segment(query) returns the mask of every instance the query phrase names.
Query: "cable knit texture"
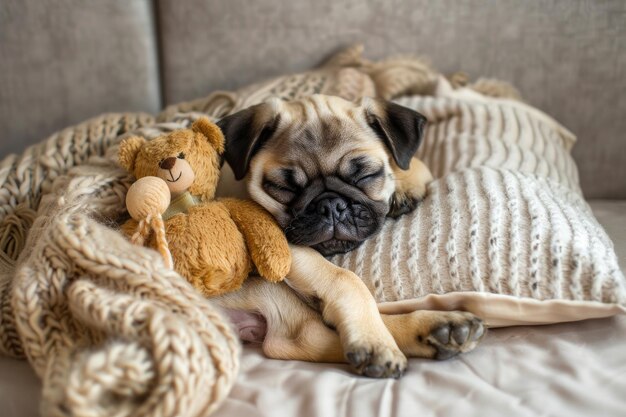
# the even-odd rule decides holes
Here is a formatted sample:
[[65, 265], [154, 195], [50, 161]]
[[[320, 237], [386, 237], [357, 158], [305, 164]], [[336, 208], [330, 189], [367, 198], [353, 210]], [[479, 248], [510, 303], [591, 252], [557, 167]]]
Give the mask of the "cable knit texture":
[[502, 83], [486, 81], [456, 89], [421, 60], [403, 57], [374, 62], [362, 59], [360, 45], [337, 54], [316, 71], [275, 79], [233, 92], [216, 92], [204, 98], [170, 107], [155, 118], [144, 114], [107, 114], [63, 130], [18, 156], [10, 156], [0, 163], [0, 354], [27, 359], [43, 382], [42, 412], [43, 416], [206, 416], [226, 397], [238, 372], [239, 343], [223, 317], [180, 276], [166, 268], [157, 252], [128, 243], [116, 229], [125, 215], [124, 198], [132, 178], [116, 164], [117, 144], [128, 133], [151, 138], [188, 126], [200, 115], [215, 119], [276, 95], [293, 99], [315, 93], [337, 94], [349, 99], [375, 95], [389, 99], [408, 94], [420, 94], [399, 101], [426, 114], [432, 123], [419, 154], [439, 178], [430, 185], [430, 194], [414, 213], [386, 223], [382, 232], [351, 253], [332, 259], [362, 276], [379, 302], [453, 291], [482, 291], [541, 299], [557, 298], [625, 303], [624, 282], [609, 240], [580, 194], [575, 166], [568, 152], [575, 138], [550, 118], [518, 101], [489, 99], [486, 95], [516, 98], [516, 92]]
[[43, 381], [42, 414], [46, 416], [205, 416], [217, 407], [230, 390], [238, 371], [239, 342], [227, 323], [212, 306], [178, 275], [164, 267], [162, 260], [156, 252], [133, 245], [111, 227], [124, 212], [125, 193], [132, 180], [115, 162], [115, 146], [124, 132], [132, 130], [148, 135], [158, 133], [152, 128], [140, 129], [155, 122], [152, 116], [126, 114], [102, 116], [54, 135], [42, 144], [29, 149], [20, 157], [9, 157], [0, 164], [2, 179], [2, 273], [0, 283], [0, 353], [20, 358], [26, 357]]

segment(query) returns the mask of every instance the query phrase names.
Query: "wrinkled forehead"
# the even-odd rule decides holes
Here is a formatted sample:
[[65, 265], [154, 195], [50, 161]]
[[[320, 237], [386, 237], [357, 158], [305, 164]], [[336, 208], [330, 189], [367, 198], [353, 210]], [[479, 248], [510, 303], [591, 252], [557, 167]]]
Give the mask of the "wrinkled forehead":
[[281, 118], [280, 124], [275, 135], [271, 140], [271, 146], [275, 157], [283, 164], [298, 164], [308, 173], [333, 173], [344, 158], [354, 155], [366, 153], [376, 157], [385, 158], [386, 154], [381, 143], [368, 126], [363, 109], [350, 102], [344, 101], [322, 100], [314, 96], [303, 100], [286, 103], [280, 114]]

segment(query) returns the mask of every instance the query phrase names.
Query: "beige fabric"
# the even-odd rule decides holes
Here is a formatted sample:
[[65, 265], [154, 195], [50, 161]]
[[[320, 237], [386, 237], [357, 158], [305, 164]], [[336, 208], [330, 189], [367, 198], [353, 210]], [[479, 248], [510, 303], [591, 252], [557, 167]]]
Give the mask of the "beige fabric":
[[440, 77], [434, 97], [422, 96], [403, 97], [398, 99], [398, 103], [418, 111], [428, 118], [428, 126], [424, 140], [416, 155], [431, 169], [435, 178], [440, 178], [449, 173], [467, 168], [485, 166], [512, 170], [550, 179], [580, 193], [578, 171], [570, 152], [576, 141], [576, 137], [548, 115], [522, 102], [488, 97], [466, 88], [454, 90], [445, 79]]
[[[278, 77], [250, 85], [233, 92], [218, 91], [202, 98], [169, 106], [156, 119], [160, 121], [170, 120], [178, 114], [196, 112], [207, 113], [215, 118], [220, 118], [228, 114], [262, 102], [271, 97], [279, 97], [286, 100], [302, 98], [314, 94], [337, 95], [349, 100], [354, 100], [366, 96], [376, 96], [389, 99], [408, 93], [421, 94], [432, 94], [438, 84], [439, 74], [421, 60], [409, 57], [391, 58], [373, 62], [362, 57], [363, 45], [357, 44], [337, 53], [319, 68], [310, 71]], [[494, 83], [486, 83], [494, 87]]]
[[604, 228], [612, 239], [622, 272], [626, 275], [626, 200], [591, 200], [589, 204], [598, 221]]
[[626, 303], [626, 281], [618, 265], [611, 241], [597, 222], [580, 194], [547, 179], [517, 171], [480, 167], [453, 172], [430, 184], [428, 196], [415, 211], [394, 221], [387, 221], [380, 233], [350, 253], [333, 257], [332, 261], [353, 271], [362, 278], [380, 302], [401, 300], [458, 291], [488, 292], [543, 300], [548, 299], [588, 300], [610, 303]]
[[[484, 338], [479, 349], [446, 361], [410, 359], [407, 373], [398, 380], [377, 380], [354, 376], [347, 365], [275, 360], [268, 359], [257, 346], [244, 346], [240, 374], [230, 394], [213, 416], [218, 417], [404, 417], [417, 415], [428, 417], [460, 416], [467, 417], [500, 417], [505, 413], [507, 417], [559, 416], [576, 417], [623, 417], [626, 406], [626, 348], [626, 315], [612, 318], [554, 325], [491, 329]], [[21, 417], [38, 415], [40, 383], [25, 363], [0, 357], [0, 403], [3, 407], [2, 417]]]
[[367, 378], [355, 378], [345, 365], [268, 360], [259, 349], [245, 348], [242, 360], [242, 374], [230, 396], [216, 413], [216, 417], [244, 416], [255, 417], [405, 417], [409, 416], [442, 417], [454, 416], [471, 417], [530, 417], [538, 416], [597, 417], [623, 417], [626, 406], [626, 381], [623, 376], [626, 371], [626, 315], [610, 319], [546, 326], [533, 326], [491, 330], [476, 350], [447, 361], [410, 360], [407, 373], [398, 380], [375, 381]]
[[418, 310], [434, 310], [451, 311], [456, 310], [469, 311], [483, 318], [490, 328], [517, 326], [540, 325], [610, 317], [626, 314], [626, 306], [618, 304], [587, 301], [579, 301], [558, 299], [548, 300], [541, 300], [482, 292], [451, 292], [444, 294], [431, 294], [423, 297], [393, 302], [379, 303], [379, 311], [384, 314], [400, 314], [412, 312]]
[[[396, 314], [414, 311], [418, 309], [451, 310], [461, 309], [472, 312], [484, 318], [490, 327], [497, 327], [515, 325], [537, 325], [581, 320], [593, 318], [601, 318], [626, 313], [626, 308], [622, 305], [591, 302], [581, 302], [565, 300], [546, 300], [540, 301], [497, 294], [483, 293], [460, 293], [456, 292], [445, 294], [432, 294], [416, 299], [378, 304], [381, 313]], [[626, 273], [626, 201], [595, 200], [588, 202], [600, 224], [606, 229], [615, 246], [615, 250], [621, 267], [622, 273]]]
[[[88, 415], [93, 416], [204, 416], [213, 411], [229, 392], [238, 370], [239, 342], [227, 323], [182, 277], [165, 267], [158, 253], [130, 244], [119, 233], [104, 225], [120, 217], [124, 211], [124, 197], [129, 184], [128, 175], [109, 158], [92, 157], [89, 163], [83, 162], [91, 154], [102, 154], [123, 132], [153, 121], [144, 115], [106, 115], [52, 136], [47, 142], [28, 150], [21, 158], [10, 157], [1, 163], [4, 252], [0, 285], [0, 354], [27, 358], [43, 382], [41, 413], [45, 416]], [[37, 215], [24, 243], [24, 238], [35, 207]]]
[[[440, 179], [431, 185], [430, 194], [416, 212], [385, 224], [382, 232], [351, 253], [334, 257], [332, 261], [357, 273], [366, 283], [378, 302], [391, 303], [384, 307], [394, 311], [394, 301], [413, 300], [404, 304], [416, 307], [432, 305], [422, 298], [432, 294], [455, 293], [450, 297], [443, 297], [438, 309], [455, 309], [463, 299], [463, 306], [485, 317], [491, 324], [500, 326], [571, 321], [623, 313], [623, 306], [602, 305], [625, 302], [625, 279], [617, 264], [611, 241], [597, 223], [581, 195], [576, 166], [569, 153], [577, 138], [546, 114], [522, 102], [497, 97], [518, 97], [511, 86], [494, 80], [482, 80], [467, 88], [454, 88], [451, 83], [425, 65], [410, 59], [390, 59], [384, 61], [388, 67], [362, 60], [359, 48], [351, 48], [330, 61], [336, 66], [353, 65], [378, 81], [377, 88], [390, 98], [414, 90], [434, 94], [399, 97], [396, 102], [422, 112], [430, 119], [426, 137], [417, 154]], [[298, 92], [290, 87], [307, 84], [308, 74], [301, 74], [298, 83], [289, 83], [287, 77], [254, 87], [260, 91], [234, 99], [251, 106], [270, 96], [280, 87], [283, 97], [298, 97]], [[217, 194], [247, 197], [244, 184], [235, 182], [231, 169], [225, 165]], [[498, 306], [475, 304], [475, 291], [505, 295], [500, 298], [488, 298]], [[560, 302], [536, 305], [536, 300], [591, 300], [588, 304]], [[487, 92], [497, 98], [488, 97], [478, 91]]]

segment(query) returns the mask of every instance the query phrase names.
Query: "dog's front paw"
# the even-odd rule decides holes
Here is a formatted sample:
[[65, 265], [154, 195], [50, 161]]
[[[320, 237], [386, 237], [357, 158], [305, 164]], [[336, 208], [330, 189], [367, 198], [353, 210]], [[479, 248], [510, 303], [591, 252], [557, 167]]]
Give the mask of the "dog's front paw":
[[481, 319], [469, 313], [459, 312], [450, 312], [448, 317], [445, 317], [440, 324], [434, 326], [428, 335], [424, 336], [418, 335], [417, 339], [418, 343], [426, 343], [435, 349], [433, 359], [442, 360], [448, 359], [459, 354], [473, 350], [483, 338], [485, 334], [485, 328]]
[[391, 198], [390, 203], [390, 207], [387, 216], [394, 219], [402, 215], [412, 212], [418, 205], [423, 198], [420, 196], [414, 196], [408, 193], [396, 192]]
[[405, 170], [398, 169], [394, 170], [394, 174], [396, 183], [395, 191], [390, 201], [390, 208], [387, 217], [395, 218], [413, 211], [426, 196], [428, 189], [428, 185], [433, 179], [431, 172], [422, 161], [414, 157], [411, 161], [409, 169]]
[[357, 343], [348, 345], [345, 349], [345, 355], [348, 362], [355, 370], [358, 374], [374, 378], [399, 378], [405, 371], [407, 367], [407, 360], [405, 356], [395, 344], [388, 345], [382, 342], [375, 342], [373, 343]]

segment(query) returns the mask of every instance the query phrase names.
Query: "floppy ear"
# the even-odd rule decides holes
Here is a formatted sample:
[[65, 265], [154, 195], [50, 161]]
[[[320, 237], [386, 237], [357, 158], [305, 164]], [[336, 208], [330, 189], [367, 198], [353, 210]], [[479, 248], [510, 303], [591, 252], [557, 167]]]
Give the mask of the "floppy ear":
[[368, 98], [364, 98], [361, 103], [365, 110], [368, 123], [389, 149], [397, 165], [404, 170], [409, 169], [410, 163], [422, 140], [427, 120], [423, 115], [409, 108], [387, 101]]
[[206, 137], [209, 142], [215, 149], [220, 155], [224, 152], [225, 142], [224, 136], [222, 132], [218, 126], [205, 117], [201, 117], [193, 123], [191, 127], [192, 131], [199, 133]]
[[223, 118], [217, 123], [226, 137], [226, 150], [224, 155], [227, 162], [231, 167], [237, 180], [244, 178], [248, 171], [251, 159], [272, 136], [276, 131], [280, 121], [280, 116], [277, 109], [277, 101], [255, 105]]
[[140, 149], [146, 143], [146, 139], [142, 137], [138, 136], [130, 136], [122, 141], [119, 146], [118, 155], [118, 160], [120, 165], [124, 168], [131, 173], [133, 173], [136, 159]]

